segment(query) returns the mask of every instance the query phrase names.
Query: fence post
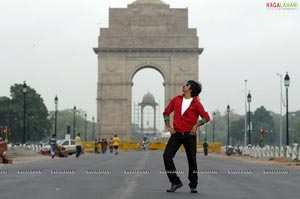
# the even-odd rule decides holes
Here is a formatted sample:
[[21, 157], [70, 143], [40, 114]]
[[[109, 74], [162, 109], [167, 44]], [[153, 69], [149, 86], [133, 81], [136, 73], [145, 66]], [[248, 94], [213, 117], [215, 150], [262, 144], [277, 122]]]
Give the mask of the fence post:
[[275, 155], [273, 156], [278, 157], [280, 156], [280, 152], [279, 147], [275, 146]]
[[284, 150], [283, 146], [281, 146], [280, 151], [280, 157], [284, 157]]
[[288, 146], [286, 146], [286, 158], [289, 159], [290, 157], [290, 147]]
[[296, 160], [297, 158], [297, 154], [298, 150], [297, 152], [298, 146], [298, 144], [296, 143], [293, 144], [292, 156], [292, 160]]

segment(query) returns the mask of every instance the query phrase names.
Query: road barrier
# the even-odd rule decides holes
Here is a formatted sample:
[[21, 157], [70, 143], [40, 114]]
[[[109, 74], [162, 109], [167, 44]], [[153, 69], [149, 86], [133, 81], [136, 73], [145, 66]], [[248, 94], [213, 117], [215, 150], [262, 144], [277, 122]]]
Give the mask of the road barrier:
[[[121, 141], [121, 143], [119, 145], [119, 150], [129, 151], [132, 150], [142, 150], [140, 142], [130, 141]], [[162, 141], [152, 142], [151, 141], [147, 143], [147, 149], [150, 150], [159, 150], [164, 151], [166, 147], [167, 142], [164, 141], [163, 143]], [[82, 144], [82, 146], [85, 152], [94, 152], [95, 141], [83, 141]], [[209, 145], [208, 150], [210, 152], [221, 151], [222, 145], [222, 143], [218, 142], [208, 142]], [[201, 142], [200, 141], [197, 145], [197, 150], [203, 150], [203, 143]], [[181, 151], [185, 151], [184, 148], [183, 144], [179, 149]], [[34, 149], [36, 147], [30, 147]]]
[[83, 141], [82, 143], [82, 147], [85, 153], [86, 152], [94, 152], [95, 148], [95, 141]]
[[[148, 149], [151, 150], [160, 150], [164, 151], [166, 147], [166, 143], [159, 142], [155, 142], [151, 143], [151, 141], [148, 145]], [[218, 142], [212, 143], [209, 142], [208, 152], [221, 151], [222, 145], [223, 144]], [[198, 143], [197, 146], [197, 151], [199, 151], [203, 150], [203, 143]], [[182, 146], [180, 146], [179, 150], [183, 152], [184, 151], [185, 151], [183, 144]]]
[[164, 151], [166, 146], [166, 143], [155, 142], [153, 143], [150, 142], [148, 145], [148, 149], [151, 150], [160, 150]]
[[141, 144], [138, 142], [121, 142], [119, 146], [119, 149], [122, 150], [126, 151], [131, 150], [141, 150]]

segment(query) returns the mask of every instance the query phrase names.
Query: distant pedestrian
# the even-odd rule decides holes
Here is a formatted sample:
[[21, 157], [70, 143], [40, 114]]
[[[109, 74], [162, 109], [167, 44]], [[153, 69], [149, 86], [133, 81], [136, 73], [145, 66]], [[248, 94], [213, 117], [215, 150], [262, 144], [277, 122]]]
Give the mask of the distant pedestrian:
[[56, 138], [55, 134], [53, 134], [51, 139], [49, 141], [50, 149], [50, 153], [52, 157], [53, 160], [55, 156], [56, 142]]
[[142, 149], [145, 150], [147, 149], [147, 137], [144, 137], [143, 141], [142, 142]]
[[113, 143], [114, 147], [115, 155], [118, 155], [118, 149], [120, 142], [120, 140], [116, 134], [113, 139]]
[[78, 133], [75, 139], [76, 151], [76, 157], [77, 159], [80, 155], [82, 151], [82, 145], [80, 135], [80, 133]]
[[108, 146], [108, 144], [107, 139], [104, 139], [104, 147], [105, 145], [104, 149], [104, 153], [106, 153]]
[[204, 139], [203, 147], [204, 151], [204, 155], [207, 156], [208, 154], [208, 146], [209, 146], [206, 139]]
[[100, 155], [102, 151], [102, 147], [101, 140], [103, 139], [99, 138], [98, 141], [98, 151]]
[[103, 137], [100, 142], [101, 144], [101, 153], [104, 154], [105, 152], [105, 146], [106, 148], [105, 144], [105, 140]]
[[98, 139], [95, 139], [95, 146], [94, 147], [95, 153], [98, 153], [98, 148], [99, 142], [98, 144]]
[[109, 142], [109, 145], [110, 153], [113, 153], [114, 144], [113, 139], [112, 137]]

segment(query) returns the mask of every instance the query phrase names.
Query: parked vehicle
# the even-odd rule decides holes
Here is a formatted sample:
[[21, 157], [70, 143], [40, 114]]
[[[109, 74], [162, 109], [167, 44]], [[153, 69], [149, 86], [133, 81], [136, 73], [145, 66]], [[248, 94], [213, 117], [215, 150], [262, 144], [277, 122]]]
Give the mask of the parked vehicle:
[[228, 145], [227, 147], [226, 145], [225, 152], [225, 153], [229, 156], [233, 154], [234, 152], [234, 147], [230, 145]]
[[70, 155], [74, 154], [75, 152], [76, 154], [76, 149], [75, 140], [71, 139], [65, 139], [61, 140], [57, 140], [57, 145], [60, 146], [64, 147], [67, 151], [69, 154]]

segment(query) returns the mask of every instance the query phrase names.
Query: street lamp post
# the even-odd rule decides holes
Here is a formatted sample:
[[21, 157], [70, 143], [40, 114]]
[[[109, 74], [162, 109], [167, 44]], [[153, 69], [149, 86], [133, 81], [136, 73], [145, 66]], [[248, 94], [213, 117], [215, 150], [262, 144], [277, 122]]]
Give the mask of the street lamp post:
[[280, 140], [279, 138], [280, 146], [281, 149], [282, 145], [282, 133], [283, 129], [282, 126], [283, 122], [282, 119], [283, 121], [282, 112], [283, 99], [282, 92], [282, 75], [278, 73], [277, 74], [280, 78]]
[[85, 115], [85, 141], [87, 141], [87, 114], [85, 113], [84, 117]]
[[93, 115], [92, 120], [92, 140], [96, 139], [95, 138], [95, 132], [94, 129], [95, 131], [94, 126], [94, 119], [95, 119]]
[[56, 138], [57, 136], [57, 111], [58, 101], [58, 97], [56, 96], [54, 100], [55, 104], [55, 127], [54, 132]]
[[293, 129], [291, 137], [291, 140], [292, 146], [295, 142], [296, 144], [295, 140], [295, 136], [296, 122], [295, 124], [296, 113], [291, 114], [293, 117], [292, 116], [293, 120]]
[[22, 88], [23, 94], [23, 107], [24, 105], [23, 110], [23, 138], [22, 143], [25, 144], [26, 138], [25, 139], [26, 135], [26, 100], [27, 86], [25, 80], [23, 84], [23, 90]]
[[207, 140], [208, 126], [206, 123], [205, 128], [205, 140]]
[[245, 111], [244, 126], [244, 144], [245, 148], [247, 144], [247, 129], [246, 131], [247, 127], [247, 80], [245, 80]]
[[288, 113], [288, 88], [290, 84], [290, 78], [287, 72], [284, 79], [284, 83], [286, 88], [286, 146], [289, 146], [289, 128]]
[[212, 140], [214, 143], [215, 137], [215, 124], [216, 112], [213, 112], [212, 116], [213, 114], [213, 135]]
[[73, 121], [73, 139], [75, 139], [76, 127], [76, 117], [75, 119], [76, 111], [76, 106], [74, 106], [73, 109], [74, 116]]
[[230, 107], [228, 104], [227, 109], [227, 114], [228, 118], [227, 116], [228, 121], [227, 119], [228, 125], [227, 123], [228, 128], [227, 131], [228, 129], [227, 136], [227, 146], [229, 146], [229, 117], [230, 111]]
[[252, 97], [250, 93], [250, 90], [247, 96], [248, 106], [248, 145], [251, 145], [251, 121], [250, 108], [250, 104]]

